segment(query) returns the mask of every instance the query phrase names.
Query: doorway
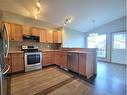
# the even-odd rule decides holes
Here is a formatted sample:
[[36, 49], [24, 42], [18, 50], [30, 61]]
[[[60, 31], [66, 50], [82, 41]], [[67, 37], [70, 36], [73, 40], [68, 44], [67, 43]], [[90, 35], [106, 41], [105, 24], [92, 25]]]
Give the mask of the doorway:
[[126, 61], [126, 54], [127, 50], [125, 49], [127, 49], [126, 44], [126, 40], [127, 40], [126, 36], [127, 36], [126, 32], [115, 32], [117, 33], [112, 33], [111, 36], [112, 41], [111, 42], [111, 62], [114, 63], [123, 64], [127, 64]]

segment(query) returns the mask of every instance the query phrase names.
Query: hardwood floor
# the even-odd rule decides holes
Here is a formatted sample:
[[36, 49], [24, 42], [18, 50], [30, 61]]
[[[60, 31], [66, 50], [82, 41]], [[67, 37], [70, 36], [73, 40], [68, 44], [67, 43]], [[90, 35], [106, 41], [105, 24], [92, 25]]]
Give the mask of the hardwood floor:
[[13, 75], [11, 81], [11, 95], [126, 95], [127, 91], [126, 93], [127, 88], [126, 81], [127, 78], [125, 70], [126, 70], [126, 66], [113, 64], [106, 63], [102, 62], [98, 62], [97, 69], [97, 76], [92, 78], [88, 80], [82, 77], [79, 77], [75, 74], [70, 73], [72, 72], [67, 72], [60, 69], [56, 67], [51, 67], [45, 68], [42, 70], [25, 73], [23, 74]]
[[[82, 93], [87, 93], [87, 92], [90, 88], [89, 86], [85, 84], [85, 82], [66, 72], [55, 67], [50, 67], [52, 68], [42, 69], [44, 70], [35, 71], [20, 75], [16, 75], [12, 77], [11, 84], [11, 95], [72, 95], [73, 93], [77, 93], [77, 95], [82, 95]], [[67, 94], [64, 94], [65, 93]]]
[[98, 62], [97, 67], [97, 75], [96, 77], [92, 79], [92, 77], [90, 80], [86, 80], [90, 83], [93, 84], [92, 91], [89, 93], [92, 93], [87, 95], [127, 95], [127, 91], [126, 93], [127, 89], [127, 66], [123, 65], [114, 64], [110, 63]]

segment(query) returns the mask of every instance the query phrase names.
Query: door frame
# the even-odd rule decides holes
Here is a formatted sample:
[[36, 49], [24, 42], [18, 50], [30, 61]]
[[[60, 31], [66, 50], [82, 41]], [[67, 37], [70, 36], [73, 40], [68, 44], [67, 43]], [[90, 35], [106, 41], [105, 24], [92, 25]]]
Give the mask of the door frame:
[[[125, 38], [126, 36], [125, 43], [125, 50], [127, 53], [127, 30], [124, 30], [122, 31], [111, 32], [110, 35], [110, 63], [113, 63], [112, 60], [111, 56], [112, 58], [112, 46], [113, 48], [112, 42], [113, 38], [112, 40], [112, 35], [115, 33], [124, 33], [124, 31], [126, 35]], [[127, 56], [126, 54], [125, 56]], [[117, 64], [119, 64], [118, 62]], [[126, 59], [125, 60], [126, 62]]]

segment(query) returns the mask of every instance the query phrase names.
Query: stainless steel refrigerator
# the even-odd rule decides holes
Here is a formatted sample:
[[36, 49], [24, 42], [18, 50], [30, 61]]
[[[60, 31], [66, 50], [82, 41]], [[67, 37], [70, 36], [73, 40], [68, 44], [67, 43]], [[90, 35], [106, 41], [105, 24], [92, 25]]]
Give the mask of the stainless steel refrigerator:
[[6, 24], [0, 24], [0, 95], [10, 95], [10, 90], [9, 92], [10, 88], [10, 75], [9, 77], [8, 73], [10, 70], [10, 65], [6, 63], [6, 60], [5, 59], [7, 58], [9, 49], [9, 37], [7, 28]]

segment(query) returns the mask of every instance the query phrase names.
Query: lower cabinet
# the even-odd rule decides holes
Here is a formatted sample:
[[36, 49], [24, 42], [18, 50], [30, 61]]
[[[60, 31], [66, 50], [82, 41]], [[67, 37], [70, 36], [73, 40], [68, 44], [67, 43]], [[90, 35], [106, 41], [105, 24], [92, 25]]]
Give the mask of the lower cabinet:
[[75, 72], [81, 74], [79, 75], [87, 76], [85, 77], [89, 78], [95, 74], [96, 74], [96, 54], [94, 53], [68, 53], [68, 69]]
[[60, 64], [59, 65], [64, 68], [67, 68], [67, 53], [65, 52], [60, 52], [59, 57], [60, 55]]
[[86, 75], [86, 54], [79, 54], [79, 73], [82, 75]]
[[54, 63], [54, 60], [53, 55], [54, 57], [53, 52], [44, 52], [42, 53], [43, 55], [42, 66], [46, 66], [50, 65]]
[[58, 51], [60, 52], [55, 52], [55, 64], [58, 65], [63, 68], [67, 68], [67, 52], [62, 52]]
[[67, 68], [67, 52], [63, 52], [57, 51], [59, 52], [55, 51], [47, 51], [42, 53], [43, 55], [42, 65], [45, 66], [52, 65], [50, 64], [55, 64], [63, 68]]
[[6, 63], [10, 65], [11, 69], [11, 73], [21, 72], [24, 71], [24, 60], [23, 53], [13, 53], [9, 54], [8, 58], [6, 58]]
[[84, 54], [79, 54], [79, 74], [80, 74], [87, 77], [88, 78], [89, 78], [95, 74], [96, 74], [96, 54], [94, 53], [82, 53]]
[[24, 58], [22, 53], [20, 54], [16, 53], [18, 54], [11, 54], [11, 57], [12, 61], [11, 59], [12, 63], [12, 73], [23, 71], [24, 71]]

